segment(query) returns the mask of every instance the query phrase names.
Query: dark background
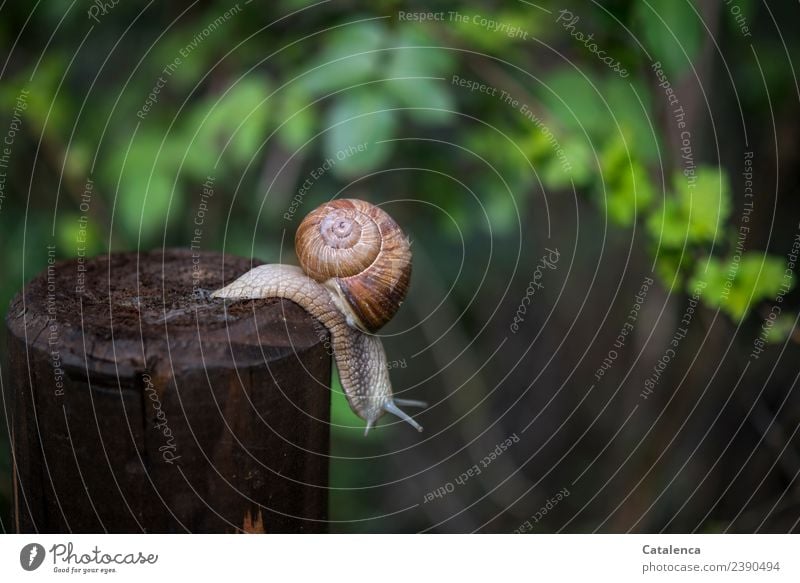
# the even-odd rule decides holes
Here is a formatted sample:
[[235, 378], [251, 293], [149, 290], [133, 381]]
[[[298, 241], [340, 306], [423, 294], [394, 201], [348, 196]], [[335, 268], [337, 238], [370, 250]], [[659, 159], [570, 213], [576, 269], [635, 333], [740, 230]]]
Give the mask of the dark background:
[[[0, 302], [2, 306], [47, 263], [47, 245], [55, 245], [57, 257], [190, 245], [204, 180], [213, 175], [216, 191], [204, 216], [202, 248], [294, 264], [293, 231], [306, 212], [332, 197], [357, 197], [382, 205], [406, 229], [413, 243], [414, 271], [408, 300], [384, 332], [394, 386], [432, 405], [417, 417], [427, 430], [421, 435], [396, 424], [365, 437], [334, 382], [330, 508], [332, 532], [463, 531], [791, 531], [800, 520], [797, 296], [786, 259], [800, 230], [798, 156], [797, 5], [790, 2], [650, 0], [646, 2], [310, 2], [276, 2], [120, 3], [102, 10], [89, 2], [4, 3], [0, 12], [0, 139], [12, 137], [0, 211]], [[677, 330], [698, 282], [706, 284], [688, 330], [649, 398], [640, 395]], [[693, 167], [687, 177], [681, 132], [652, 65], [657, 60], [685, 112]], [[632, 330], [601, 380], [594, 378], [621, 330], [645, 278], [653, 279]], [[0, 515], [3, 530], [10, 531], [11, 467], [6, 429], [0, 455]], [[546, 248], [559, 251], [554, 270], [547, 266], [516, 334], [511, 325]], [[759, 359], [749, 356], [774, 305], [781, 307]], [[443, 11], [444, 21], [409, 22], [398, 13]], [[479, 462], [512, 435], [520, 438], [483, 469]], [[484, 84], [489, 94], [453, 84], [453, 76]], [[746, 196], [745, 157], [752, 153], [752, 196]], [[482, 18], [518, 28], [518, 35], [492, 29]], [[601, 62], [598, 52], [619, 62], [626, 77]], [[164, 80], [148, 112], [142, 109], [161, 76]], [[307, 180], [309, 185], [288, 219], [292, 201]], [[93, 186], [88, 206], [80, 207], [89, 178]], [[481, 475], [455, 481], [477, 463]], [[427, 492], [453, 490], [426, 503]], [[360, 143], [365, 151], [335, 158]], [[170, 75], [162, 71], [178, 57], [182, 60]], [[328, 157], [337, 162], [314, 178]], [[519, 104], [503, 102], [502, 90]]]

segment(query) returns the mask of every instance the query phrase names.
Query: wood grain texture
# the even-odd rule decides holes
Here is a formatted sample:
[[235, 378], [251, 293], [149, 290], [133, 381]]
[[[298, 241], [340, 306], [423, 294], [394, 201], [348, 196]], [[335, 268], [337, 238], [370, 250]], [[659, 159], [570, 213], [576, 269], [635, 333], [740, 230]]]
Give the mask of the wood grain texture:
[[231, 303], [210, 299], [209, 293], [255, 266], [250, 260], [213, 253], [194, 255], [188, 250], [162, 250], [58, 263], [38, 276], [12, 301], [8, 315], [13, 447], [15, 464], [15, 521], [18, 532], [319, 532], [325, 530], [329, 441], [330, 357], [323, 345], [328, 339], [325, 329], [297, 305], [285, 300], [253, 300]]

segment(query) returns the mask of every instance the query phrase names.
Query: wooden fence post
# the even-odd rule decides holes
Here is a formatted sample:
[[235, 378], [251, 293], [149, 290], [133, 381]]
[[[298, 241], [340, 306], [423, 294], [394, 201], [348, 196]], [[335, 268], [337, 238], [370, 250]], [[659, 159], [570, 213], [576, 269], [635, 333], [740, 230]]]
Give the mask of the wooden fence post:
[[207, 295], [226, 282], [251, 268], [251, 260], [213, 253], [194, 254], [186, 249], [148, 252], [55, 263], [28, 284], [12, 302], [8, 311], [12, 448], [14, 461], [15, 523], [17, 532], [325, 532], [329, 443], [330, 357], [325, 347], [327, 332], [299, 306], [284, 300], [256, 300], [227, 305]]

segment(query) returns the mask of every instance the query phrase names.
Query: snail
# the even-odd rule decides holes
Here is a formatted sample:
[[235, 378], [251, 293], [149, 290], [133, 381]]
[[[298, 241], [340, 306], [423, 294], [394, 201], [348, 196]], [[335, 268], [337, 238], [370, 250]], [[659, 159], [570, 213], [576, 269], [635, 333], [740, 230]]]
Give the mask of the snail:
[[406, 296], [411, 275], [411, 254], [409, 240], [396, 222], [382, 209], [359, 199], [337, 199], [321, 205], [306, 216], [297, 229], [295, 247], [301, 267], [278, 264], [269, 264], [256, 267], [221, 289], [212, 293], [212, 297], [233, 300], [279, 297], [295, 302], [320, 321], [330, 332], [334, 355], [344, 393], [353, 412], [366, 422], [365, 436], [384, 413], [392, 413], [422, 432], [422, 427], [398, 405], [425, 407], [425, 402], [393, 398], [385, 352], [381, 340], [373, 334], [393, 317]]

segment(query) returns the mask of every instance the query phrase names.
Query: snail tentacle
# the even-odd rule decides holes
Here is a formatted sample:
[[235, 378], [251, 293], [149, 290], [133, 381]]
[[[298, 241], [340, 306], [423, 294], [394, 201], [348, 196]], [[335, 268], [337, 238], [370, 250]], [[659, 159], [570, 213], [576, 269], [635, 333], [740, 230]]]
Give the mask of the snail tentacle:
[[395, 398], [394, 401], [396, 405], [424, 408], [428, 407], [428, 403], [424, 401], [418, 400], [409, 399]]

